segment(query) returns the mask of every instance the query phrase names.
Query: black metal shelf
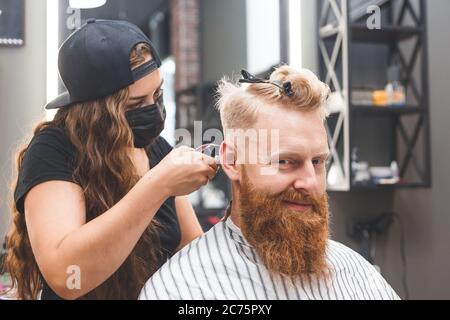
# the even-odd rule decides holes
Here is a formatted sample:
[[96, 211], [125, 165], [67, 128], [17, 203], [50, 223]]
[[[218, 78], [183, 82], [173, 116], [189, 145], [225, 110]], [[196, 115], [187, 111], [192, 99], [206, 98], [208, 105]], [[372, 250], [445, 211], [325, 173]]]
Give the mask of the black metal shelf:
[[376, 29], [370, 30], [366, 25], [360, 24], [351, 24], [351, 30], [352, 40], [356, 42], [388, 43], [393, 42], [397, 42], [411, 38], [419, 35], [423, 32], [423, 28], [419, 27], [399, 26], [382, 26], [380, 30]]
[[377, 190], [398, 189], [410, 189], [427, 188], [431, 186], [427, 183], [415, 183], [401, 182], [403, 183], [391, 184], [370, 184], [364, 185], [354, 184], [351, 186], [351, 190], [357, 191], [361, 190]]
[[[341, 93], [343, 108], [336, 109], [326, 123], [332, 157], [328, 173], [334, 173], [327, 186], [329, 191], [375, 190], [430, 187], [431, 182], [428, 61], [427, 21], [425, 0], [372, 0], [358, 6], [358, 0], [349, 0], [338, 2], [331, 0], [320, 0], [318, 4], [318, 37], [320, 78], [330, 87], [333, 93]], [[388, 80], [387, 69], [394, 65], [400, 68], [399, 80], [405, 89], [406, 100], [410, 105], [390, 107], [378, 107], [353, 103], [351, 99], [356, 88], [383, 88]], [[351, 160], [354, 151], [358, 153], [358, 161], [366, 162], [370, 165], [387, 166], [394, 160], [398, 163], [400, 183], [393, 185], [353, 185]], [[369, 5], [377, 5], [380, 9], [381, 29], [370, 29], [367, 25], [369, 15], [366, 10]]]
[[428, 112], [424, 108], [415, 106], [408, 106], [408, 105], [396, 107], [388, 107], [390, 106], [382, 107], [375, 106], [359, 105], [351, 105], [352, 112], [356, 113], [373, 114], [390, 115], [397, 116], [401, 115], [422, 114]]

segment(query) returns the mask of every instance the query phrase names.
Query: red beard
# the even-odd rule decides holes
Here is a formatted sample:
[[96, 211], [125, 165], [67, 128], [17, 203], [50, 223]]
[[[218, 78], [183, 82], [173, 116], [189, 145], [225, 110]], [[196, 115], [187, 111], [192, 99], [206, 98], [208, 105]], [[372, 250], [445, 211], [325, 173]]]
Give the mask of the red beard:
[[[295, 277], [308, 274], [312, 274], [318, 277], [326, 276], [328, 269], [326, 263], [326, 247], [329, 234], [328, 229], [328, 200], [326, 194], [318, 198], [301, 194], [293, 190], [287, 190], [279, 194], [274, 195], [253, 186], [244, 171], [240, 191], [240, 227], [248, 243], [255, 249], [265, 266], [270, 272], [282, 274], [291, 277]], [[302, 213], [289, 208], [283, 204], [283, 200], [287, 201], [304, 203], [313, 205], [310, 210]]]

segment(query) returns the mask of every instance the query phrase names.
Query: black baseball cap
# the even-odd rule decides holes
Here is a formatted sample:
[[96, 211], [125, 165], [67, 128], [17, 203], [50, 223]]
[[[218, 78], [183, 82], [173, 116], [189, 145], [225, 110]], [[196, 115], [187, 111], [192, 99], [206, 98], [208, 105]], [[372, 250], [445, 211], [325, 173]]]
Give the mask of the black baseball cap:
[[[134, 24], [124, 21], [103, 20], [89, 19], [82, 27], [69, 36], [59, 49], [58, 62], [59, 74], [67, 89], [68, 90], [46, 105], [45, 109], [56, 109], [70, 106], [74, 104], [98, 99], [109, 95], [132, 84], [161, 66], [159, 55], [148, 37]], [[153, 59], [131, 71], [130, 60], [130, 55], [134, 47], [141, 43], [146, 43], [150, 48]]]

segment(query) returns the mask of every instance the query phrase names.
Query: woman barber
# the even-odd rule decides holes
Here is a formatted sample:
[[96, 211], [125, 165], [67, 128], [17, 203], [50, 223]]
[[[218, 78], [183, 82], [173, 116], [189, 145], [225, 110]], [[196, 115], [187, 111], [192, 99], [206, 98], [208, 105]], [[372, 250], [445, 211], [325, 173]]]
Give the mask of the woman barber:
[[68, 91], [47, 105], [47, 109], [58, 109], [53, 121], [39, 123], [30, 142], [17, 156], [18, 175], [14, 190], [13, 225], [8, 238], [8, 251], [6, 264], [19, 298], [26, 299], [80, 299], [136, 299], [145, 281], [174, 253], [203, 233], [186, 195], [196, 190], [214, 177], [217, 168], [213, 159], [186, 147], [174, 149], [159, 135], [164, 126], [165, 113], [162, 89], [163, 81], [159, 67], [161, 63], [157, 53], [149, 39], [135, 26], [127, 22], [100, 20], [89, 20], [84, 26], [69, 37], [60, 49], [58, 62], [60, 75]]

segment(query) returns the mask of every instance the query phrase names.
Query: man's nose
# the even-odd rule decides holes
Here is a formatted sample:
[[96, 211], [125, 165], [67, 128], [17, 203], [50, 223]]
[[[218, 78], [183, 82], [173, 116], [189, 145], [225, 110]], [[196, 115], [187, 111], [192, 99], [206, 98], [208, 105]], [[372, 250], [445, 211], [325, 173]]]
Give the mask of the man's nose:
[[318, 190], [318, 180], [315, 169], [314, 165], [310, 162], [305, 162], [296, 172], [296, 178], [293, 186], [296, 190], [304, 192], [308, 194], [315, 194]]

